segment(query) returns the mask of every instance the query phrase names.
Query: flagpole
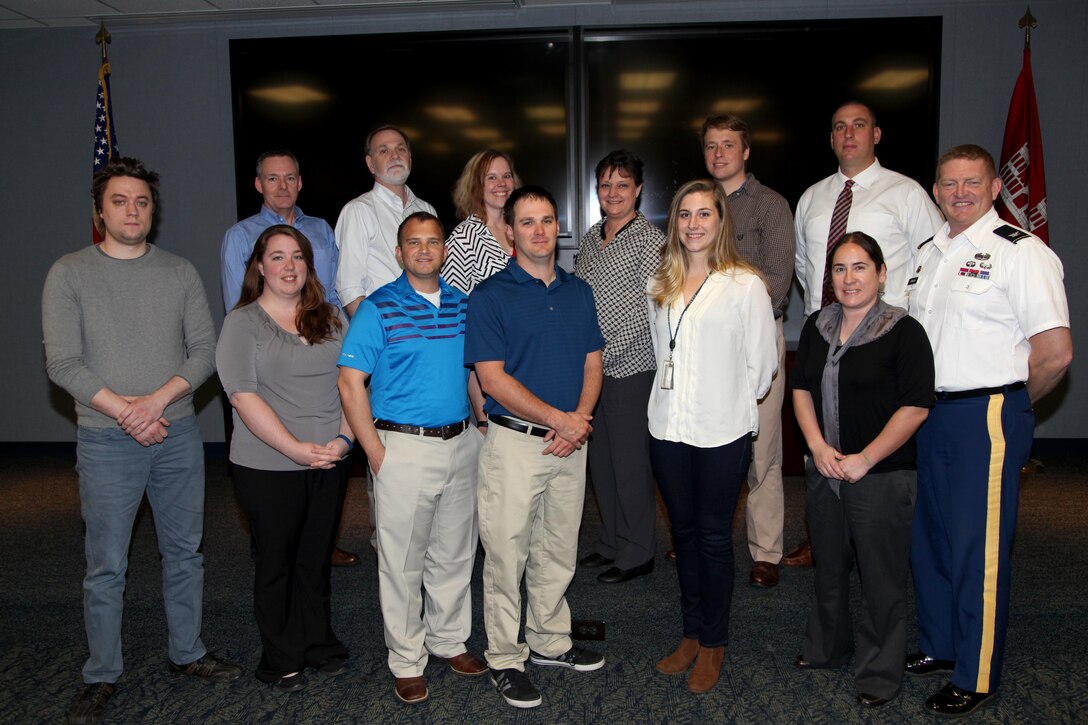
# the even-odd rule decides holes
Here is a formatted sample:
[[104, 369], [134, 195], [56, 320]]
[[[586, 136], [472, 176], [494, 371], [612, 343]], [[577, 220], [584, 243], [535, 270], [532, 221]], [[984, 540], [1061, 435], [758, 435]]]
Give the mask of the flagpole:
[[[1037, 21], [1031, 13], [1029, 4], [1025, 13], [1019, 21], [1018, 25], [1024, 32], [1024, 49], [1026, 53], [1030, 53], [1031, 31], [1038, 26]], [[1030, 456], [1028, 460], [1021, 469], [1021, 474], [1041, 473], [1046, 468], [1040, 459]]]
[[102, 64], [108, 64], [108, 46], [111, 42], [111, 35], [104, 24], [104, 21], [100, 21], [100, 25], [95, 37], [95, 41], [101, 48]]
[[1025, 35], [1024, 50], [1030, 50], [1030, 42], [1031, 30], [1037, 27], [1037, 21], [1031, 14], [1029, 4], [1023, 17], [1019, 20], [1018, 27], [1024, 30]]
[[[93, 167], [95, 172], [118, 155], [116, 145], [116, 134], [113, 126], [112, 105], [109, 82], [111, 70], [108, 58], [108, 46], [111, 42], [111, 35], [101, 20], [94, 42], [101, 47], [101, 61], [98, 77], [97, 98], [95, 116], [95, 129]], [[92, 242], [96, 244], [102, 241], [103, 230], [101, 226], [101, 220], [92, 203]]]

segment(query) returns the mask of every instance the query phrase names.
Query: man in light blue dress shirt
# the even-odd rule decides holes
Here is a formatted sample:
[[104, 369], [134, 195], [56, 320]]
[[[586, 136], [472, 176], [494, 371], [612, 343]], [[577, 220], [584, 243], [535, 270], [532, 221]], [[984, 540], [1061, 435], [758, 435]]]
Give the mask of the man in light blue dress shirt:
[[239, 298], [246, 265], [256, 240], [265, 229], [276, 224], [288, 224], [301, 231], [310, 241], [313, 248], [315, 271], [325, 290], [326, 300], [337, 307], [341, 306], [335, 287], [335, 281], [339, 255], [332, 228], [324, 219], [306, 216], [296, 205], [302, 183], [298, 162], [294, 154], [286, 150], [270, 150], [258, 156], [254, 186], [263, 198], [263, 205], [258, 213], [231, 226], [225, 234], [221, 250], [221, 274], [224, 310], [230, 312]]

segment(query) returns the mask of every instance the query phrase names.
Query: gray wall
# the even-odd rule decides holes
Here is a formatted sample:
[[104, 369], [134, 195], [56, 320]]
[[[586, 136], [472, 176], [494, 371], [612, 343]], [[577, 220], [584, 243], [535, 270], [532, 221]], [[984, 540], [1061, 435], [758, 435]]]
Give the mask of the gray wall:
[[[292, 35], [542, 27], [934, 15], [944, 15], [940, 146], [975, 141], [998, 156], [1011, 89], [1021, 64], [1022, 35], [1016, 26], [1026, 2], [947, 0], [943, 2], [832, 0], [741, 0], [734, 2], [663, 2], [626, 5], [405, 13], [338, 14], [330, 19], [111, 26], [114, 106], [122, 152], [139, 157], [162, 174], [162, 208], [157, 243], [191, 259], [201, 274], [219, 318], [218, 248], [224, 229], [236, 220], [228, 48], [230, 38], [284, 36], [283, 53], [290, 53]], [[89, 193], [94, 87], [98, 58], [94, 27], [84, 29], [0, 30], [1, 89], [7, 104], [2, 123], [5, 162], [0, 182], [0, 197], [8, 201], [2, 235], [8, 281], [0, 347], [2, 367], [0, 441], [70, 441], [75, 435], [70, 399], [46, 380], [40, 339], [40, 291], [47, 269], [57, 257], [89, 242]], [[1088, 230], [1087, 148], [1082, 139], [1088, 90], [1088, 5], [1081, 0], [1035, 0], [1031, 8], [1041, 25], [1033, 35], [1033, 63], [1046, 152], [1052, 246], [1064, 261], [1077, 352], [1085, 351], [1085, 295], [1074, 292], [1088, 263], [1088, 245], [1080, 244], [1076, 230]], [[1088, 438], [1088, 419], [1076, 412], [1088, 408], [1088, 384], [1081, 382], [1088, 364], [1083, 356], [1075, 361], [1067, 384], [1042, 407], [1039, 437]], [[222, 415], [213, 381], [201, 389], [201, 425], [207, 441], [223, 440]], [[834, 170], [834, 160], [829, 151], [827, 167], [802, 171], [813, 182]], [[794, 299], [791, 325], [799, 325], [799, 306]], [[730, 59], [723, 48], [722, 66], [751, 59]]]

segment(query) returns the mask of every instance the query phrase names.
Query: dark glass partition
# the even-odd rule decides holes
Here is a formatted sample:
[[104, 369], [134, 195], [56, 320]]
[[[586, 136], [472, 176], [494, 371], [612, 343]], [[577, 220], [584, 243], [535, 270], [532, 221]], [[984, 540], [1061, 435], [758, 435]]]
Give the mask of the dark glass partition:
[[707, 113], [736, 113], [749, 121], [754, 134], [749, 169], [794, 205], [805, 188], [836, 169], [829, 141], [830, 115], [841, 100], [858, 99], [873, 105], [884, 136], [876, 152], [884, 165], [931, 185], [937, 149], [941, 19], [927, 17], [774, 23], [746, 23], [650, 28], [571, 28], [551, 31], [481, 32], [252, 39], [230, 41], [239, 217], [254, 214], [261, 202], [252, 185], [254, 158], [267, 147], [288, 147], [301, 158], [304, 186], [299, 206], [334, 223], [343, 204], [373, 186], [362, 156], [365, 136], [375, 126], [391, 122], [404, 128], [413, 146], [414, 168], [408, 185], [433, 205], [449, 228], [456, 222], [449, 193], [466, 160], [479, 149], [494, 147], [510, 152], [523, 181], [549, 187], [559, 202], [564, 247], [574, 247], [585, 228], [599, 218], [591, 173], [597, 161], [613, 148], [628, 147], [646, 160], [643, 212], [662, 227], [672, 193], [684, 181], [706, 174], [696, 132]]
[[642, 157], [646, 165], [642, 211], [663, 228], [671, 196], [681, 183], [706, 174], [698, 134], [702, 123], [708, 114], [734, 113], [748, 121], [753, 135], [748, 169], [795, 205], [805, 188], [836, 170], [836, 162], [830, 148], [830, 117], [839, 103], [856, 98], [873, 105], [884, 135], [877, 152], [882, 164], [930, 185], [936, 158], [941, 25], [939, 17], [807, 23], [744, 24], [643, 29], [585, 30], [584, 37], [586, 185], [583, 206], [586, 222], [596, 221], [600, 214], [591, 183], [594, 163], [614, 148], [627, 147]]
[[568, 33], [398, 35], [317, 37], [231, 41], [231, 65], [235, 110], [235, 148], [240, 217], [251, 215], [259, 208], [260, 198], [253, 189], [254, 159], [265, 148], [289, 147], [300, 158], [304, 183], [299, 207], [334, 224], [344, 203], [370, 189], [373, 182], [364, 162], [364, 142], [369, 129], [391, 123], [404, 129], [412, 145], [413, 169], [407, 185], [421, 198], [433, 204], [448, 229], [456, 223], [450, 192], [466, 161], [480, 149], [496, 148], [510, 153], [522, 180], [547, 187], [558, 198], [563, 232], [571, 230], [570, 198], [572, 158], [568, 141], [568, 98], [571, 44]]

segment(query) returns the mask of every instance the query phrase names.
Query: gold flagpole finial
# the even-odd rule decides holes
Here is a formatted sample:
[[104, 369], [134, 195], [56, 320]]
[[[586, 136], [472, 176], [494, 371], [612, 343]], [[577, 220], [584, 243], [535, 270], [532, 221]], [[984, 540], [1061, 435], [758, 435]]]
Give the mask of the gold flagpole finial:
[[100, 21], [100, 25], [95, 37], [95, 43], [101, 46], [102, 62], [104, 64], [108, 63], [108, 46], [111, 42], [111, 35], [105, 26], [104, 21]]
[[1030, 42], [1031, 30], [1037, 27], [1037, 21], [1032, 15], [1030, 11], [1030, 6], [1028, 6], [1025, 13], [1018, 23], [1018, 27], [1024, 30], [1025, 34], [1025, 49], [1030, 49]]

